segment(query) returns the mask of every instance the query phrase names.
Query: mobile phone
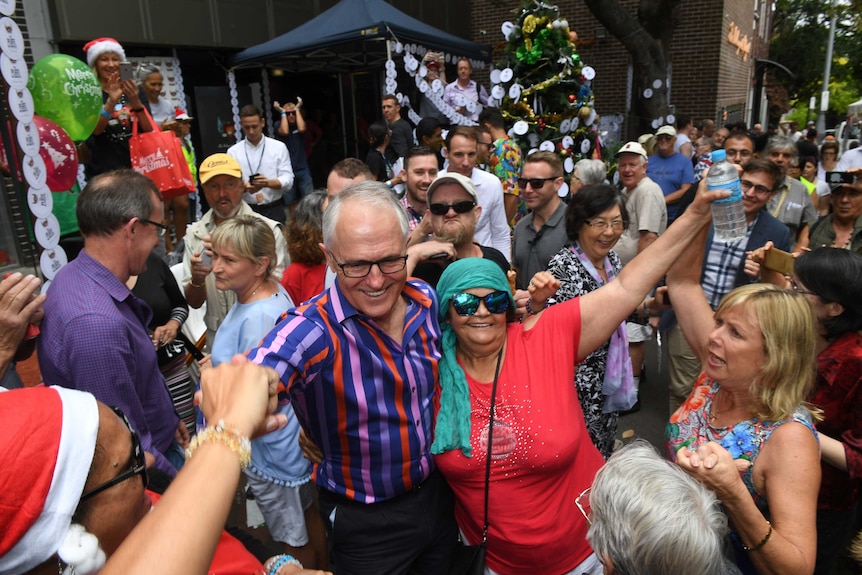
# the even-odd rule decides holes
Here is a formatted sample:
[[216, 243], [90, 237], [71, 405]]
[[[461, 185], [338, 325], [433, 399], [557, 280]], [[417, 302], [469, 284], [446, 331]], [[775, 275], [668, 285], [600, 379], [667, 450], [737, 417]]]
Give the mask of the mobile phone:
[[261, 175], [257, 173], [250, 175], [249, 178], [249, 183], [251, 184], [257, 176]]
[[129, 62], [120, 62], [120, 77], [121, 81], [124, 81], [133, 79], [133, 64]]
[[848, 172], [843, 172], [831, 171], [826, 173], [826, 182], [830, 185], [848, 184], [853, 184], [856, 180], [856, 175]]
[[659, 302], [661, 305], [668, 306], [672, 306], [668, 290], [662, 292], [658, 294], [660, 297]]
[[210, 267], [212, 266], [212, 256], [208, 253], [206, 249], [201, 251], [200, 256], [199, 256], [201, 260], [200, 265]]
[[781, 273], [784, 275], [793, 275], [794, 271], [794, 259], [792, 254], [776, 248], [767, 249], [763, 267]]

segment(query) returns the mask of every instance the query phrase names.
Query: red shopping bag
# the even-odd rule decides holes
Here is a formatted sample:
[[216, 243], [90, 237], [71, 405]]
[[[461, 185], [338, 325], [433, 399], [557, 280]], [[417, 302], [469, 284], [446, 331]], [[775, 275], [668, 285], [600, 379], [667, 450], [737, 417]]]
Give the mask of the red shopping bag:
[[129, 141], [131, 164], [134, 170], [152, 179], [160, 190], [163, 200], [167, 200], [194, 192], [196, 187], [185, 158], [183, 154], [180, 140], [173, 132], [169, 131], [162, 132], [152, 118], [145, 107], [141, 113], [148, 115], [153, 131], [145, 133], [138, 133], [138, 120], [133, 121], [133, 134]]

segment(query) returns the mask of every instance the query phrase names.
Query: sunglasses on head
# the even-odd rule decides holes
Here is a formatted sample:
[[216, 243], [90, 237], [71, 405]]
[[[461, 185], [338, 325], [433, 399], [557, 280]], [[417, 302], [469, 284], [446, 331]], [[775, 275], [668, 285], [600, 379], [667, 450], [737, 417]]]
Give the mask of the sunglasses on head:
[[128, 419], [124, 413], [116, 407], [111, 407], [112, 411], [122, 420], [129, 431], [131, 435], [132, 453], [132, 466], [112, 479], [105, 482], [83, 493], [80, 499], [81, 501], [85, 500], [126, 480], [132, 478], [136, 475], [141, 475], [144, 488], [148, 486], [148, 479], [145, 454], [138, 435], [133, 429]]
[[509, 310], [510, 300], [508, 292], [498, 290], [482, 297], [465, 292], [454, 295], [451, 300], [455, 312], [460, 316], [469, 316], [473, 315], [477, 312], [480, 302], [484, 302], [485, 306], [489, 313], [496, 314], [504, 313]]
[[455, 211], [456, 214], [463, 214], [472, 210], [476, 204], [472, 201], [466, 200], [450, 204], [434, 203], [429, 205], [429, 209], [432, 214], [440, 216], [445, 215], [449, 212], [450, 208]]

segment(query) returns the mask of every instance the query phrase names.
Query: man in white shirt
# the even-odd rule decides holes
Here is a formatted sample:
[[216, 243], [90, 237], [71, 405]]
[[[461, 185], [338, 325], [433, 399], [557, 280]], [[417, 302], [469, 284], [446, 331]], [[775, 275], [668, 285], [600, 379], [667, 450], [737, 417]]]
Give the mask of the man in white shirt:
[[477, 191], [478, 202], [482, 209], [474, 236], [475, 242], [481, 245], [493, 247], [503, 253], [507, 260], [511, 262], [511, 233], [506, 217], [502, 185], [498, 177], [476, 168], [477, 156], [477, 137], [474, 129], [466, 126], [456, 126], [448, 132], [446, 143], [447, 155], [449, 162], [447, 169], [439, 172], [441, 176], [448, 172], [458, 173], [471, 179]]
[[243, 199], [255, 212], [283, 224], [286, 220], [282, 199], [283, 193], [293, 186], [294, 178], [288, 150], [284, 143], [263, 135], [265, 121], [260, 110], [255, 105], [246, 105], [240, 109], [240, 126], [246, 138], [231, 147], [226, 152], [239, 163], [242, 169], [242, 178], [244, 185]]

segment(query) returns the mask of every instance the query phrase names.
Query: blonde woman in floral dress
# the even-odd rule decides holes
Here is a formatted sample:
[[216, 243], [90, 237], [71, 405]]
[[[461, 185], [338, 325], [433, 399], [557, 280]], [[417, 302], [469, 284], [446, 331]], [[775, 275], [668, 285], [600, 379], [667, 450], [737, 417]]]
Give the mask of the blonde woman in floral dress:
[[703, 371], [687, 401], [672, 415], [665, 434], [669, 454], [682, 468], [716, 493], [729, 517], [732, 531], [730, 537], [738, 567], [745, 574], [812, 573], [816, 556], [816, 506], [820, 477], [819, 448], [811, 409], [804, 403], [814, 384], [815, 339], [812, 310], [802, 295], [767, 284], [753, 284], [737, 288], [728, 294], [713, 314], [699, 284], [702, 252], [694, 243], [668, 273], [669, 294], [687, 340], [702, 362]]

